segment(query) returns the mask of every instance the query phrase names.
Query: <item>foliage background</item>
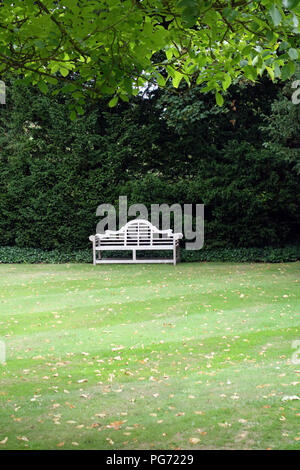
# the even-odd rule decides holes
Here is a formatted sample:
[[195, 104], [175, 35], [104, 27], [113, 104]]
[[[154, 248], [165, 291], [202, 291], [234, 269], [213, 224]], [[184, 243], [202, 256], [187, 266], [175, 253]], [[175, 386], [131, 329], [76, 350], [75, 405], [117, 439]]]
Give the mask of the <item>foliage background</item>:
[[299, 197], [299, 107], [291, 103], [291, 86], [273, 83], [266, 76], [254, 85], [246, 80], [233, 83], [228, 91], [223, 108], [216, 106], [214, 93], [200, 93], [199, 87], [189, 89], [182, 84], [178, 90], [145, 89], [143, 94], [134, 98], [128, 103], [120, 103], [113, 109], [107, 108], [107, 101], [86, 102], [85, 113], [73, 122], [69, 120], [68, 94], [45, 95], [37, 88], [32, 88], [11, 80], [7, 92], [7, 104], [0, 109], [0, 245], [53, 250], [85, 249], [89, 247], [88, 236], [94, 232], [98, 220], [95, 214], [98, 205], [107, 202], [117, 205], [119, 195], [128, 195], [128, 204], [143, 203], [149, 206], [153, 203], [205, 203], [205, 249], [273, 246], [278, 247], [298, 243], [300, 230]]

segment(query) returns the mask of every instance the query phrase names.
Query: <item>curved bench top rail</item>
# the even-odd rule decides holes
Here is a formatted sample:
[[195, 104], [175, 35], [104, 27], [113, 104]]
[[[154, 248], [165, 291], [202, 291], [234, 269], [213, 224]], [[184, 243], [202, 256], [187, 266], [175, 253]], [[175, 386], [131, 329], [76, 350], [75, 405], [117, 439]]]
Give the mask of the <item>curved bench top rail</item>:
[[183, 237], [183, 233], [173, 233], [173, 229], [160, 230], [148, 221], [144, 219], [135, 219], [128, 222], [119, 230], [106, 230], [105, 233], [101, 234], [98, 233], [89, 237], [89, 241], [94, 241], [96, 237], [99, 240], [116, 241], [120, 241], [126, 238], [133, 240], [136, 238], [140, 239], [148, 239], [152, 238], [152, 234], [165, 235], [167, 240], [173, 239], [177, 240]]

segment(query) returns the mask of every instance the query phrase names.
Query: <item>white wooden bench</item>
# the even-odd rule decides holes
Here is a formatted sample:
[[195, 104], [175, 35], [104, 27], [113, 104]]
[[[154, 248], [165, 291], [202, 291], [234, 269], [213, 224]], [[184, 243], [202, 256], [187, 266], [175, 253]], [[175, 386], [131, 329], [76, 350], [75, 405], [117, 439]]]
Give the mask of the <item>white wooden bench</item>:
[[[98, 234], [90, 236], [89, 239], [93, 244], [93, 264], [108, 263], [172, 263], [175, 265], [179, 258], [179, 240], [183, 237], [182, 233], [173, 233], [172, 229], [164, 230], [159, 230], [147, 220], [139, 219], [135, 219], [129, 222], [118, 231], [106, 230], [104, 234]], [[172, 258], [167, 258], [137, 259], [136, 254], [138, 250], [142, 251], [149, 250], [172, 250], [173, 255]], [[101, 251], [128, 251], [132, 251], [132, 258], [128, 259], [101, 258]]]

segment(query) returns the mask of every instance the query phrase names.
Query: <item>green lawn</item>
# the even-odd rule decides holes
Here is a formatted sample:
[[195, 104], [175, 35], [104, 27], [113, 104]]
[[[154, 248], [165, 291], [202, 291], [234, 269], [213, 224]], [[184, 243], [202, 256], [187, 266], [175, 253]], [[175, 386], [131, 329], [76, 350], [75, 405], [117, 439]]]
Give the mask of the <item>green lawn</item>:
[[114, 265], [108, 266], [74, 265], [0, 265], [0, 339], [6, 342], [7, 359], [5, 364], [0, 364], [0, 449], [215, 449], [232, 448], [255, 449], [300, 449], [300, 400], [282, 401], [285, 396], [300, 395], [300, 365], [292, 362], [292, 342], [300, 339], [300, 264], [255, 264], [187, 263], [176, 265]]

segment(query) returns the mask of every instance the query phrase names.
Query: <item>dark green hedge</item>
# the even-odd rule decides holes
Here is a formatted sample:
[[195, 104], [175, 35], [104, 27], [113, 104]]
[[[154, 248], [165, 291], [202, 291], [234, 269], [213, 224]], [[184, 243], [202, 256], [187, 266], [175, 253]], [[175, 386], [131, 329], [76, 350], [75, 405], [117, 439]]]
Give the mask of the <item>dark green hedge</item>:
[[[69, 250], [90, 250], [89, 234], [95, 233], [100, 218], [96, 216], [96, 208], [103, 203], [110, 203], [117, 207], [119, 195], [128, 195], [128, 204], [143, 203], [149, 209], [151, 204], [205, 204], [205, 248], [211, 250], [184, 254], [183, 258], [189, 260], [264, 260], [270, 256], [265, 254], [264, 245], [276, 247], [300, 244], [300, 195], [299, 176], [294, 170], [294, 163], [289, 161], [288, 147], [277, 151], [265, 147], [265, 143], [274, 137], [262, 133], [263, 114], [270, 115], [270, 106], [277, 94], [278, 86], [267, 80], [254, 86], [235, 85], [230, 91], [223, 108], [216, 107], [214, 94], [200, 94], [196, 87], [179, 94], [157, 90], [147, 100], [139, 97], [129, 103], [119, 103], [115, 109], [109, 109], [103, 101], [86, 104], [86, 113], [74, 122], [69, 121], [68, 99], [63, 95], [44, 95], [36, 89], [13, 84], [8, 87], [7, 102], [0, 110], [0, 238], [2, 246], [37, 248], [44, 251], [25, 252], [27, 260], [82, 261], [90, 259], [89, 251], [80, 251], [75, 255]], [[280, 249], [268, 251], [275, 260], [282, 258]], [[237, 106], [232, 115], [232, 99]], [[254, 246], [259, 247], [260, 251], [246, 249]], [[237, 251], [226, 249], [245, 248]], [[291, 142], [286, 136], [284, 142]], [[298, 124], [294, 119], [295, 130]]]
[[201, 261], [236, 262], [268, 262], [272, 263], [283, 262], [291, 262], [300, 260], [300, 245], [290, 245], [292, 246], [280, 247], [266, 247], [260, 248], [256, 247], [244, 248], [243, 247], [234, 249], [230, 248], [206, 249], [198, 251], [187, 251], [183, 250], [182, 256], [182, 260], [187, 262], [192, 261]]
[[[181, 250], [181, 260], [184, 262], [194, 262], [192, 261], [209, 262], [269, 262], [273, 263], [280, 262], [291, 262], [300, 260], [300, 245], [277, 248], [269, 247], [259, 248], [251, 247], [253, 248], [219, 249], [204, 249], [197, 251], [191, 251]], [[0, 247], [0, 263], [24, 263], [28, 264], [35, 263], [92, 263], [92, 254], [91, 250], [63, 251], [56, 250], [46, 251], [40, 249], [13, 247]], [[170, 252], [156, 252], [156, 256], [163, 256], [170, 257]], [[125, 255], [125, 252], [121, 254], [115, 252], [108, 255], [111, 257], [120, 257]], [[143, 253], [138, 256], [146, 255]]]

